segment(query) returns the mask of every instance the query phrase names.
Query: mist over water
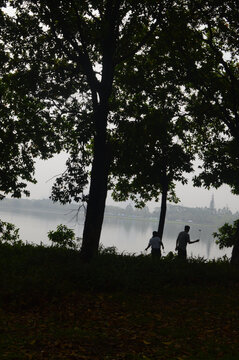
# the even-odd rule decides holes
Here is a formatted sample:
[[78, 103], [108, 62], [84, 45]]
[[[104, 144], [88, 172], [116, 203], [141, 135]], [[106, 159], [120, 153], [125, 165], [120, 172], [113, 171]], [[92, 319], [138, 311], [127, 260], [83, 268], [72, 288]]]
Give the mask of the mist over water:
[[[15, 224], [19, 229], [20, 238], [25, 242], [39, 244], [41, 243], [50, 245], [47, 235], [48, 231], [52, 230], [56, 230], [57, 225], [64, 224], [73, 229], [77, 237], [82, 237], [84, 220], [82, 216], [77, 221], [73, 214], [59, 211], [54, 213], [42, 211], [16, 211], [12, 212], [0, 210], [0, 219]], [[117, 217], [106, 217], [103, 225], [101, 237], [101, 243], [106, 247], [115, 246], [119, 253], [133, 253], [137, 255], [143, 253], [154, 230], [157, 230], [157, 222], [146, 220], [134, 220]], [[218, 226], [202, 225], [196, 225], [191, 222], [190, 236], [191, 240], [197, 240], [200, 236], [200, 242], [195, 244], [189, 244], [187, 248], [188, 256], [198, 257], [198, 256], [210, 259], [221, 257], [225, 255], [231, 257], [231, 249], [226, 249], [220, 250], [213, 237], [212, 233], [217, 230]], [[166, 223], [163, 237], [163, 241], [165, 249], [164, 255], [171, 251], [175, 250], [176, 239], [179, 232], [183, 230], [185, 224], [179, 223]]]

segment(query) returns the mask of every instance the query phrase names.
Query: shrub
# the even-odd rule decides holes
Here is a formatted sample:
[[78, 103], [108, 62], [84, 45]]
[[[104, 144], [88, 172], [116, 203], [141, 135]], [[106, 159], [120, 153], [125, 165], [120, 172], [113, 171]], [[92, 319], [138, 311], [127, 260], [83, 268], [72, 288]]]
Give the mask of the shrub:
[[48, 232], [48, 237], [55, 245], [59, 247], [72, 249], [77, 250], [79, 247], [79, 238], [75, 239], [75, 234], [73, 230], [64, 225], [61, 224], [57, 226], [57, 230], [53, 231], [53, 230]]
[[0, 220], [0, 231], [1, 235], [0, 242], [1, 244], [6, 243], [13, 245], [19, 245], [21, 246], [25, 244], [20, 240], [19, 235], [19, 230], [14, 224], [6, 222], [4, 222]]
[[115, 246], [105, 247], [104, 246], [104, 245], [100, 243], [99, 247], [98, 252], [100, 255], [119, 255], [118, 252], [117, 248]]
[[226, 247], [231, 247], [235, 244], [236, 236], [238, 230], [239, 224], [239, 220], [237, 220], [233, 222], [233, 225], [226, 223], [221, 227], [218, 230], [218, 232], [214, 232], [213, 235], [214, 238], [217, 238], [216, 243], [217, 244], [218, 244], [220, 249], [222, 249]]

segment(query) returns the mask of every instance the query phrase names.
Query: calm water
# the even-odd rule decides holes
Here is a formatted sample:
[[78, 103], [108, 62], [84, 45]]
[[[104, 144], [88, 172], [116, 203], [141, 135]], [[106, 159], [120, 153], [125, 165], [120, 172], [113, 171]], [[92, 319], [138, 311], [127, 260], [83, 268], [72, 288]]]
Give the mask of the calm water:
[[[1, 211], [0, 216], [1, 220], [13, 223], [20, 229], [19, 233], [22, 240], [39, 244], [42, 242], [45, 244], [50, 244], [46, 233], [50, 230], [55, 230], [58, 224], [64, 224], [71, 228], [75, 231], [76, 236], [81, 237], [83, 229], [83, 219], [78, 220], [72, 219], [73, 214], [58, 213], [34, 212], [27, 211], [25, 212], [5, 212]], [[152, 233], [157, 227], [157, 222], [148, 221], [130, 220], [106, 217], [103, 226], [101, 238], [101, 242], [105, 247], [114, 246], [121, 252], [140, 254], [145, 248]], [[190, 224], [191, 228], [190, 233], [191, 241], [200, 237], [200, 242], [195, 244], [188, 245], [188, 255], [204, 257], [210, 259], [220, 257], [224, 255], [231, 256], [231, 249], [219, 250], [212, 235], [213, 232], [217, 230], [217, 227]], [[178, 232], [184, 229], [182, 224], [166, 224], [163, 241], [165, 248], [165, 255], [170, 251], [174, 251], [176, 239]]]

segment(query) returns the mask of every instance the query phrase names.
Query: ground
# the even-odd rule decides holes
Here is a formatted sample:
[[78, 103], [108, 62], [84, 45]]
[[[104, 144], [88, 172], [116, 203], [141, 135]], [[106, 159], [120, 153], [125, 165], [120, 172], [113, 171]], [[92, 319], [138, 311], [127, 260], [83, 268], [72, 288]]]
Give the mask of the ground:
[[49, 299], [39, 299], [38, 304], [31, 304], [25, 299], [19, 299], [9, 307], [5, 305], [0, 312], [0, 358], [10, 360], [62, 360], [80, 359], [97, 360], [125, 360], [170, 359], [174, 360], [191, 359], [215, 359], [234, 360], [238, 359], [239, 346], [238, 342], [239, 330], [239, 304], [238, 300], [239, 286], [225, 287], [215, 285], [174, 287], [167, 286], [153, 294], [128, 293], [122, 292], [113, 293], [109, 292], [79, 292]]

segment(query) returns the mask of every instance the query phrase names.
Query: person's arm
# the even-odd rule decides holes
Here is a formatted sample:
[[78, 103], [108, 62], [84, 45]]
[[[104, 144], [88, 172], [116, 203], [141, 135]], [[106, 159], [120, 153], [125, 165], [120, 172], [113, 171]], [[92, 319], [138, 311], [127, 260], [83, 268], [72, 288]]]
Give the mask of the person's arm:
[[148, 245], [145, 249], [146, 252], [151, 246], [151, 241], [149, 241]]
[[179, 236], [178, 236], [176, 241], [176, 245], [175, 249], [177, 252], [178, 248], [178, 242]]
[[187, 242], [190, 244], [191, 244], [201, 241], [198, 239], [196, 240]]
[[188, 237], [187, 242], [188, 244], [192, 244], [200, 241], [199, 240], [199, 239], [192, 241], [190, 240], [190, 236], [188, 233]]

